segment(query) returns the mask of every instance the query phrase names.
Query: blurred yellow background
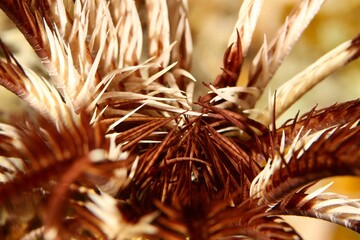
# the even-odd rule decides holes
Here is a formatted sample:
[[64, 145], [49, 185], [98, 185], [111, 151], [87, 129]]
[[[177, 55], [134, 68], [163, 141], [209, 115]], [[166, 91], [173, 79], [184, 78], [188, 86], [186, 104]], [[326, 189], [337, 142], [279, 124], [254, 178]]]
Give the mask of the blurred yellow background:
[[[292, 53], [288, 56], [271, 83], [269, 87], [272, 91], [337, 45], [359, 34], [360, 24], [360, 0], [339, 1], [335, 0], [328, 0], [295, 47]], [[241, 1], [229, 0], [189, 0], [190, 15], [194, 44], [193, 73], [199, 83], [213, 81], [222, 66], [223, 55], [230, 34], [236, 21]], [[283, 120], [295, 115], [299, 109], [303, 113], [318, 104], [321, 108], [334, 103], [359, 98], [360, 94], [360, 61], [357, 60], [324, 81], [313, 89], [300, 101], [293, 106], [281, 119]], [[267, 0], [265, 4], [257, 27], [249, 54], [250, 59], [255, 55], [262, 43], [265, 33], [268, 40], [272, 38], [293, 6], [299, 2], [291, 0]], [[347, 229], [322, 221], [305, 218], [288, 217], [289, 221], [294, 224], [305, 240], [328, 240], [335, 239], [360, 240], [359, 235]], [[17, 55], [21, 62], [33, 68], [37, 67], [39, 63], [29, 47], [23, 41], [20, 34], [15, 31], [2, 12], [0, 18], [0, 38], [7, 43]], [[331, 191], [349, 195], [355, 198], [360, 198], [360, 180], [348, 177], [335, 178], [335, 184], [331, 187]], [[10, 112], [14, 115], [21, 110], [24, 104], [14, 96], [4, 89], [0, 89], [0, 120], [5, 118], [3, 112]], [[245, 63], [243, 70], [246, 72], [249, 63]], [[264, 96], [266, 101], [268, 89], [266, 90]], [[264, 100], [260, 105], [264, 106]]]

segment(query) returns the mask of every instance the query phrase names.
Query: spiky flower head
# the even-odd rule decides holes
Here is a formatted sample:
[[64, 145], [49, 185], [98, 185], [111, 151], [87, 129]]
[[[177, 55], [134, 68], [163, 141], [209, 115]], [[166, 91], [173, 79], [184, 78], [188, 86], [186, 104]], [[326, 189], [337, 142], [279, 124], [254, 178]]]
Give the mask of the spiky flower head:
[[4, 44], [0, 44], [4, 57], [0, 63], [0, 83], [28, 103], [34, 111], [13, 123], [0, 125], [0, 185], [1, 237], [7, 239], [136, 239], [231, 239], [239, 237], [254, 239], [301, 239], [300, 235], [278, 215], [293, 215], [314, 217], [331, 221], [360, 232], [360, 201], [326, 191], [326, 186], [310, 193], [309, 188], [319, 180], [330, 176], [347, 175], [360, 176], [360, 100], [354, 100], [319, 110], [314, 109], [300, 117], [296, 116], [281, 127], [276, 127], [276, 119], [306, 92], [323, 79], [360, 55], [360, 36], [341, 44], [300, 73], [284, 83], [269, 99], [268, 107], [262, 110], [254, 108], [264, 89], [307, 26], [322, 6], [323, 0], [302, 0], [289, 15], [273, 40], [265, 41], [253, 61], [246, 86], [236, 86], [243, 64], [247, 55], [263, 1], [259, 0], [244, 0], [224, 57], [222, 71], [211, 84], [204, 84], [209, 92], [198, 99], [193, 99], [195, 79], [191, 74], [192, 41], [186, 0], [148, 0], [139, 2], [128, 0], [5, 0], [0, 2], [0, 7], [18, 27], [41, 60], [46, 73], [40, 74], [20, 64]]

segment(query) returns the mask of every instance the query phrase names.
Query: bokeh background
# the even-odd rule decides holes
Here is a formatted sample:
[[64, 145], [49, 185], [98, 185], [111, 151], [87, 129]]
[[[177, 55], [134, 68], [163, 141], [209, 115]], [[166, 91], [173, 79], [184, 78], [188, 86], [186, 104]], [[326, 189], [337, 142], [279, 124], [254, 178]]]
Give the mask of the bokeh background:
[[[328, 0], [303, 35], [292, 52], [286, 59], [269, 86], [269, 89], [274, 90], [297, 73], [339, 44], [359, 34], [360, 26], [360, 0]], [[236, 21], [239, 9], [242, 1], [236, 0], [189, 0], [190, 16], [194, 43], [193, 72], [201, 87], [201, 82], [212, 82], [221, 71], [224, 50], [226, 49], [228, 39]], [[334, 103], [359, 98], [360, 94], [360, 60], [357, 60], [325, 80], [308, 93], [281, 117], [280, 122], [295, 115], [298, 110], [304, 113], [316, 105], [320, 107], [328, 106]], [[299, 1], [289, 0], [269, 0], [265, 2], [248, 57], [251, 60], [261, 46], [265, 35], [269, 41], [283, 22], [286, 16]], [[303, 236], [305, 240], [336, 240], [340, 239], [353, 240], [360, 240], [360, 235], [337, 225], [318, 220], [296, 217], [286, 217]], [[20, 62], [38, 71], [39, 61], [21, 36], [1, 11], [0, 16], [0, 38], [13, 50]], [[9, 113], [13, 116], [21, 113], [26, 106], [23, 102], [6, 90], [0, 87], [0, 121], [9, 120]], [[339, 177], [325, 180], [321, 184], [334, 181], [330, 191], [348, 195], [354, 198], [360, 198], [360, 180], [349, 177]], [[250, 62], [245, 63], [242, 76], [246, 76]], [[266, 106], [267, 93], [264, 98], [257, 107]], [[201, 92], [201, 88], [196, 92]]]

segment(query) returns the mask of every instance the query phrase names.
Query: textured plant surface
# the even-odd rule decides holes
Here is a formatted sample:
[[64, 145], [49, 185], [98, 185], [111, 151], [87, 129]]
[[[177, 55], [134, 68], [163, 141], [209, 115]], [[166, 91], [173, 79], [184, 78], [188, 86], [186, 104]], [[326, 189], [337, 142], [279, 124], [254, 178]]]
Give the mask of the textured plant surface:
[[270, 97], [268, 107], [255, 110], [255, 105], [269, 82], [302, 33], [323, 4], [324, 0], [303, 0], [290, 14], [274, 39], [266, 40], [253, 60], [246, 87], [236, 85], [249, 48], [262, 4], [262, 0], [244, 0], [225, 55], [221, 72], [211, 84], [203, 84], [209, 93], [193, 100], [195, 80], [190, 71], [192, 50], [187, 1], [183, 0], [152, 0], [142, 1], [120, 0], [2, 0], [0, 6], [23, 34], [43, 63], [45, 71], [38, 73], [20, 64], [5, 45], [1, 43], [3, 58], [0, 62], [0, 84], [16, 94], [31, 106], [33, 110], [21, 118], [0, 126], [0, 239], [228, 239], [301, 239], [300, 235], [278, 215], [307, 216], [332, 221], [360, 233], [360, 200], [325, 191], [328, 186], [313, 190], [308, 190], [318, 181], [329, 176], [360, 175], [360, 99], [336, 104], [324, 109], [314, 108], [302, 116], [295, 116], [282, 126], [276, 126], [276, 119], [305, 93], [322, 80], [360, 55], [360, 37], [344, 42], [284, 84]]

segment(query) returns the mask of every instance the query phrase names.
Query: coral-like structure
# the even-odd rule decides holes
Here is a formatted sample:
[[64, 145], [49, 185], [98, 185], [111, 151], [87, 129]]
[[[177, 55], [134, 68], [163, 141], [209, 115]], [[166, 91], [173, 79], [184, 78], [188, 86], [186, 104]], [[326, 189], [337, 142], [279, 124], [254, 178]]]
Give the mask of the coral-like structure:
[[300, 235], [278, 215], [307, 216], [331, 221], [360, 232], [360, 201], [326, 191], [328, 185], [310, 192], [310, 188], [318, 181], [329, 176], [360, 175], [360, 100], [349, 101], [318, 110], [314, 108], [302, 116], [295, 116], [282, 126], [276, 126], [276, 119], [311, 88], [338, 69], [360, 56], [360, 37], [344, 42], [284, 84], [270, 97], [268, 107], [255, 110], [255, 104], [263, 93], [264, 89], [307, 26], [320, 9], [325, 0], [302, 0], [289, 15], [273, 40], [265, 41], [253, 61], [246, 86], [237, 86], [243, 63], [247, 56], [263, 0], [244, 0], [224, 57], [222, 71], [211, 84], [203, 84], [209, 92], [193, 100], [195, 79], [191, 74], [192, 41], [186, 0], [149, 0], [143, 1], [121, 0], [2, 0], [0, 7], [17, 26], [41, 60], [46, 73], [42, 75], [20, 64], [3, 42], [1, 48], [4, 57], [0, 62], [0, 84], [17, 95], [30, 105], [33, 111], [10, 123], [0, 125], [0, 237], [4, 239], [189, 239], [195, 240], [244, 238], [249, 239], [301, 239]]

